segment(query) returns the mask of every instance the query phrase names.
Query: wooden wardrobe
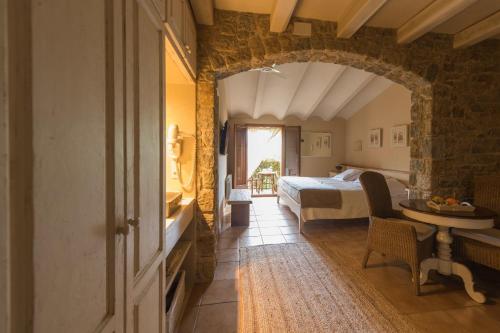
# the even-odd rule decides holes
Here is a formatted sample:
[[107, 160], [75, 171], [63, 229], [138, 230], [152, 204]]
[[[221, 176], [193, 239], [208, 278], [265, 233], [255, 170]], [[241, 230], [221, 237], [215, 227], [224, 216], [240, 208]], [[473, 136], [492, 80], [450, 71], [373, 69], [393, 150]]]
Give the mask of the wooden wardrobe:
[[8, 100], [1, 99], [2, 124], [7, 124], [1, 138], [2, 145], [0, 171], [11, 176], [0, 197], [10, 220], [2, 220], [0, 233], [7, 246], [1, 248], [0, 256], [9, 255], [10, 264], [2, 267], [2, 276], [9, 276], [8, 280], [0, 279], [0, 301], [9, 300], [8, 309], [1, 307], [0, 331], [13, 332], [164, 332], [164, 298], [165, 262], [164, 253], [165, 137], [164, 72], [165, 12], [166, 0], [91, 0], [79, 1], [57, 0], [0, 0], [0, 7], [8, 10], [9, 22], [0, 19], [0, 26], [8, 28], [7, 41], [1, 40], [2, 59], [8, 54], [9, 70], [0, 72], [1, 82], [8, 86]]

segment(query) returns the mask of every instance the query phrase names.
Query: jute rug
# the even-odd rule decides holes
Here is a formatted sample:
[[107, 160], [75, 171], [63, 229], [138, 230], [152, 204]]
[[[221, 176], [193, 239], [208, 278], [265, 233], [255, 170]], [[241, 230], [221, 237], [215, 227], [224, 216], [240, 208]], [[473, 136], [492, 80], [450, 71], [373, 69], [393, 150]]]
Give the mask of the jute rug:
[[416, 332], [417, 330], [401, 316], [391, 304], [348, 263], [337, 253], [333, 249], [326, 252], [322, 249], [305, 243], [293, 244], [267, 245], [240, 249], [239, 331], [247, 333], [252, 332]]

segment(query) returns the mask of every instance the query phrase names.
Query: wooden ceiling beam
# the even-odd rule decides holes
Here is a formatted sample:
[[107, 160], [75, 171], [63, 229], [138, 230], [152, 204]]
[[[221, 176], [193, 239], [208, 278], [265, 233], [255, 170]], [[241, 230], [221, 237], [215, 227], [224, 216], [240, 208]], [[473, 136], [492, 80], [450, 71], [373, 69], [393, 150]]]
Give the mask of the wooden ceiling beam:
[[352, 1], [351, 5], [347, 8], [341, 17], [338, 23], [337, 34], [337, 38], [349, 38], [365, 24], [388, 0], [358, 0], [356, 1]]
[[214, 25], [214, 0], [190, 0], [190, 1], [197, 24], [208, 25]]
[[432, 30], [436, 27], [459, 13], [476, 2], [478, 0], [436, 0], [411, 19], [397, 30], [397, 43], [409, 43], [417, 39], [426, 33]]
[[270, 31], [280, 33], [286, 30], [298, 0], [276, 0], [274, 8], [271, 14], [270, 23]]
[[500, 11], [498, 11], [492, 15], [461, 31], [454, 36], [454, 40], [453, 45], [454, 48], [462, 48], [470, 46], [478, 43], [484, 40], [489, 38], [500, 34]]

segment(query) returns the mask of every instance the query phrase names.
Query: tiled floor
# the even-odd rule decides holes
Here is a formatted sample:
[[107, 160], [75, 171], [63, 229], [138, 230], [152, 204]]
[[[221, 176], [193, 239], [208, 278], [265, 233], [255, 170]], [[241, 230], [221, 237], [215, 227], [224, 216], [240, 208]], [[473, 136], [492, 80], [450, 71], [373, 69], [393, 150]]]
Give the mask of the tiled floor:
[[[249, 227], [231, 228], [224, 232], [219, 241], [217, 253], [218, 263], [215, 273], [214, 281], [207, 285], [197, 285], [191, 296], [189, 305], [180, 327], [180, 332], [227, 333], [238, 331], [238, 278], [239, 248], [242, 247], [291, 242], [324, 242], [328, 248], [340, 250], [342, 254], [360, 262], [363, 255], [367, 229], [367, 222], [315, 222], [307, 225], [303, 235], [298, 233], [297, 219], [287, 208], [276, 204], [276, 198], [255, 198], [251, 210], [251, 221]], [[423, 296], [418, 297], [414, 296], [408, 267], [400, 263], [395, 263], [389, 258], [374, 254], [370, 257], [369, 268], [362, 270], [363, 276], [379, 290], [400, 312], [414, 322], [416, 326], [427, 332], [500, 332], [500, 272], [481, 269], [475, 270], [479, 288], [487, 291], [489, 299], [488, 305], [481, 305], [471, 300], [464, 291], [461, 282], [451, 278], [436, 278], [437, 282], [429, 283], [422, 287]]]

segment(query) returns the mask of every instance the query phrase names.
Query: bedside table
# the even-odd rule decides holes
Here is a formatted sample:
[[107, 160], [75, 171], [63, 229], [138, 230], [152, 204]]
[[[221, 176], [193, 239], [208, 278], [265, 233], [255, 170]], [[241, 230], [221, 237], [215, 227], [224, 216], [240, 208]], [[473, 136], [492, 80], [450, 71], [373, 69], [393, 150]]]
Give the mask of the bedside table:
[[329, 177], [333, 177], [337, 175], [338, 174], [340, 173], [336, 171], [329, 171], [328, 174]]

